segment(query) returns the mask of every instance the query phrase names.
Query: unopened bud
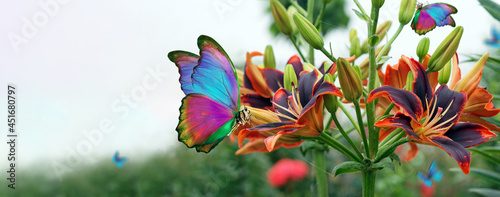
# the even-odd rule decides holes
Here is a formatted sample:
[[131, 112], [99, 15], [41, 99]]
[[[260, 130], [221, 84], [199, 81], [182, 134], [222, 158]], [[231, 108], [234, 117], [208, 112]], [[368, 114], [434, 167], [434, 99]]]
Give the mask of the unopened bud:
[[[368, 78], [369, 72], [369, 57], [368, 57], [359, 65], [361, 72], [361, 78], [364, 79]], [[384, 45], [375, 50], [375, 56], [378, 57], [381, 51], [385, 45]], [[387, 51], [383, 54], [381, 55], [383, 56], [387, 55], [389, 52], [391, 48], [389, 47]], [[377, 67], [377, 71], [382, 65], [382, 64], [378, 64]]]
[[399, 12], [399, 22], [404, 25], [408, 24], [412, 19], [415, 11], [416, 4], [416, 0], [401, 0], [401, 2]]
[[361, 49], [360, 42], [358, 37], [354, 37], [351, 41], [350, 54], [350, 56], [354, 56], [359, 57], [361, 53]]
[[357, 100], [360, 98], [363, 92], [363, 88], [362, 85], [361, 80], [358, 74], [355, 70], [346, 59], [342, 58], [338, 58], [336, 63], [338, 70], [338, 77], [341, 88], [345, 99], [350, 102]]
[[271, 7], [271, 9], [275, 23], [282, 34], [286, 35], [291, 35], [293, 31], [291, 24], [291, 22], [286, 9], [285, 8], [278, 0], [272, 0], [270, 1]]
[[414, 77], [412, 73], [412, 71], [409, 71], [407, 75], [406, 84], [406, 85], [404, 89], [408, 91], [412, 92], [413, 87], [412, 87], [413, 85]]
[[270, 68], [275, 69], [275, 63], [276, 65], [273, 49], [271, 45], [267, 45], [265, 49], [264, 58], [264, 67], [266, 68]]
[[373, 7], [378, 9], [382, 7], [385, 1], [386, 0], [372, 0], [372, 5]]
[[[336, 112], [338, 107], [337, 104], [337, 96], [330, 94], [325, 94], [323, 98], [324, 98], [324, 101], [326, 109], [332, 114], [336, 114], [334, 113]], [[333, 78], [330, 74], [326, 74], [324, 78], [324, 81], [329, 83], [334, 84], [334, 82]]]
[[302, 36], [313, 48], [318, 49], [322, 49], [324, 45], [324, 42], [322, 37], [319, 32], [314, 26], [314, 25], [310, 23], [307, 19], [300, 14], [298, 13], [294, 13], [293, 18], [294, 21], [297, 27], [297, 28]]
[[357, 30], [355, 29], [351, 29], [350, 32], [349, 37], [349, 39], [352, 43], [353, 38], [357, 37]]
[[439, 71], [438, 76], [438, 81], [440, 85], [447, 84], [449, 80], [451, 74], [452, 64], [451, 66], [452, 60], [451, 60]]
[[284, 88], [290, 91], [294, 91], [292, 89], [292, 83], [296, 85], [297, 85], [297, 77], [294, 70], [293, 65], [289, 64], [287, 64], [285, 68], [284, 77]]
[[463, 28], [462, 26], [458, 26], [443, 40], [431, 57], [428, 63], [428, 70], [431, 72], [436, 72], [440, 70], [441, 70], [448, 61], [452, 58], [456, 51], [459, 45], [463, 32]]
[[297, 9], [295, 6], [292, 5], [288, 7], [287, 12], [288, 16], [290, 20], [290, 23], [292, 28], [292, 34], [294, 35], [298, 33], [298, 30], [294, 22], [292, 21], [291, 21], [293, 18], [293, 14], [299, 11]]
[[419, 59], [423, 59], [428, 53], [430, 43], [430, 39], [427, 37], [423, 37], [419, 42], [417, 46], [417, 48], [416, 52]]

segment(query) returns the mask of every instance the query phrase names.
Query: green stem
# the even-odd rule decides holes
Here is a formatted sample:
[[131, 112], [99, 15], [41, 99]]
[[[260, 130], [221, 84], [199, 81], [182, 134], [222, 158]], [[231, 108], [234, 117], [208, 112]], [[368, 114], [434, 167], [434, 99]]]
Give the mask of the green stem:
[[[378, 152], [379, 130], [376, 129], [374, 125], [375, 123], [375, 102], [371, 102], [366, 104], [367, 119], [368, 124], [369, 138], [369, 142], [370, 148], [372, 155], [367, 154], [369, 158], [373, 158], [376, 154]], [[376, 80], [377, 74], [377, 67], [375, 59], [376, 59], [375, 54], [375, 46], [369, 45], [368, 49], [369, 59], [369, 75], [368, 88], [368, 92], [372, 92], [375, 87]], [[368, 40], [372, 36], [374, 36], [376, 31], [379, 13], [379, 9], [373, 6], [372, 5], [371, 16], [372, 24], [368, 23], [369, 34], [368, 35]], [[367, 100], [365, 96], [365, 101]]]
[[324, 151], [316, 149], [312, 151], [313, 157], [314, 166], [316, 175], [317, 188], [318, 196], [324, 197], [328, 196], [328, 185], [327, 181], [326, 164]]
[[399, 134], [402, 130], [401, 128], [398, 128], [392, 132], [388, 135], [379, 143], [381, 148], [383, 148], [381, 147], [385, 144], [395, 136]]
[[381, 143], [381, 149], [385, 148], [386, 146], [390, 146], [392, 144], [396, 141], [401, 139], [402, 138], [407, 135], [406, 132], [405, 133], [402, 129], [400, 130], [398, 131], [400, 132], [395, 132], [398, 134], [394, 136], [396, 137], [393, 137], [385, 142], [386, 143]]
[[363, 189], [362, 191], [363, 195], [361, 196], [366, 197], [373, 197], [375, 193], [375, 186], [376, 170], [372, 169], [367, 169], [362, 171], [363, 181]]
[[302, 59], [302, 60], [306, 61], [305, 57], [302, 53], [299, 47], [296, 42], [295, 38], [291, 35], [289, 35], [289, 37], [295, 47]]
[[295, 0], [289, 0], [290, 3], [296, 8], [298, 12], [304, 16], [308, 16], [307, 15], [306, 9], [305, 11]]
[[[315, 0], [310, 0], [308, 1], [307, 10], [307, 15], [306, 17], [309, 22], [314, 23], [314, 10]], [[310, 44], [309, 46], [309, 54], [308, 52], [309, 63], [313, 65], [315, 64], [314, 49]]]
[[320, 27], [321, 21], [323, 17], [327, 3], [325, 3], [327, 2], [323, 3], [319, 14], [317, 18], [315, 23], [314, 24], [314, 25], [319, 31]]
[[320, 136], [315, 139], [317, 139], [333, 148], [337, 150], [346, 156], [353, 161], [362, 162], [353, 152], [348, 149], [342, 144], [330, 136], [325, 133], [321, 133], [321, 135]]
[[359, 126], [356, 121], [350, 113], [340, 101], [336, 101], [338, 102], [337, 105], [344, 113], [348, 118], [353, 125], [356, 129], [361, 136], [361, 131]]
[[367, 141], [366, 133], [364, 127], [361, 110], [359, 103], [359, 101], [353, 101], [353, 103], [355, 107], [357, 117], [359, 126], [361, 130], [361, 135], [364, 145], [363, 145], [365, 152], [365, 153], [369, 158], [370, 153], [368, 145], [369, 145]]
[[[405, 25], [400, 23], [400, 25], [397, 30], [396, 32], [391, 38], [385, 45], [382, 49], [379, 54], [376, 58], [376, 62], [379, 62], [381, 58], [387, 51], [395, 40], [399, 35]], [[381, 37], [380, 39], [382, 39]]]
[[375, 157], [374, 162], [375, 163], [376, 163], [393, 153], [397, 147], [405, 143], [409, 142], [410, 141], [406, 138], [402, 138], [404, 139], [399, 139], [398, 141], [391, 143], [388, 147], [384, 148], [381, 148], [381, 150], [379, 154]]
[[354, 0], [355, 3], [360, 10], [363, 15], [368, 16], [367, 14], [361, 5], [358, 1], [359, 0]]
[[[350, 132], [353, 132], [351, 131], [356, 130], [356, 127], [352, 126], [354, 127], [350, 127], [349, 129], [345, 130], [347, 134], [350, 134]], [[338, 134], [334, 136], [334, 139], [339, 139], [343, 136], [340, 134]], [[366, 122], [364, 125], [365, 126], [367, 126]]]
[[340, 132], [350, 145], [355, 151], [358, 156], [359, 159], [363, 159], [363, 157], [361, 153], [351, 139], [344, 130], [341, 125], [336, 116], [337, 115], [332, 115], [333, 120], [335, 123]]
[[388, 115], [395, 105], [395, 104], [393, 101], [388, 107], [384, 113], [383, 116]]
[[321, 53], [322, 51], [325, 56], [326, 56], [334, 63], [336, 62], [336, 58], [331, 54], [323, 47], [321, 50]]

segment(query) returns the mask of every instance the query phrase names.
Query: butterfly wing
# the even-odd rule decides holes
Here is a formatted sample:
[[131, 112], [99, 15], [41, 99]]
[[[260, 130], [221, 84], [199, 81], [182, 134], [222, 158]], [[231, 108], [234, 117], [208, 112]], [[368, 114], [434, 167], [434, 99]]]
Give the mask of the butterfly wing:
[[120, 168], [124, 165], [122, 164], [127, 161], [127, 158], [123, 157], [121, 158], [119, 158], [116, 165], [117, 165], [118, 168]]
[[112, 159], [112, 162], [115, 163], [116, 163], [119, 157], [119, 155], [118, 151], [116, 151]]
[[179, 80], [181, 84], [181, 88], [186, 95], [192, 93], [196, 93], [192, 86], [192, 76], [194, 68], [198, 63], [199, 57], [198, 55], [189, 52], [183, 51], [173, 51], [168, 54], [168, 58], [173, 62], [175, 63], [179, 70], [180, 76]]
[[178, 132], [178, 139], [190, 148], [196, 147], [198, 151], [209, 152], [214, 147], [230, 132], [235, 123], [235, 115], [232, 110], [228, 108], [224, 105], [205, 95], [193, 93], [186, 96], [182, 101], [182, 105], [180, 109], [180, 113], [179, 123], [176, 129]]
[[442, 3], [435, 3], [437, 4], [432, 4], [425, 6], [417, 11], [415, 15], [411, 24], [412, 29], [419, 35], [423, 35], [432, 30], [437, 26], [443, 26], [448, 25], [455, 26], [455, 22], [450, 15], [457, 12], [456, 8], [448, 4]]
[[424, 7], [423, 8], [422, 10], [430, 15], [435, 21], [437, 26], [441, 26], [450, 25], [453, 27], [455, 26], [455, 22], [452, 17], [451, 19], [451, 14], [457, 13], [457, 9], [453, 6], [445, 3], [437, 3], [433, 4], [430, 4]]

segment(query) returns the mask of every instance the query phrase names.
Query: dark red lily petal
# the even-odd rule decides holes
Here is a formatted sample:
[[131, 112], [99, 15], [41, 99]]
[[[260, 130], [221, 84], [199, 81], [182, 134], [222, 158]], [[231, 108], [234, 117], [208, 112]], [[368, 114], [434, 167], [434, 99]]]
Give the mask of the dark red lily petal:
[[425, 136], [423, 137], [428, 139], [428, 140], [444, 150], [457, 162], [464, 174], [468, 174], [469, 172], [470, 163], [471, 159], [471, 153], [463, 146], [459, 143], [455, 142], [451, 139], [445, 136], [437, 136], [430, 138], [430, 139]]
[[[427, 101], [426, 100], [430, 102], [432, 98], [433, 92], [428, 78], [424, 67], [417, 61], [412, 58], [411, 59], [407, 58], [409, 57], [403, 56], [403, 60], [409, 65], [412, 71], [414, 77], [413, 88], [413, 93], [419, 97], [423, 104]], [[424, 105], [422, 107], [424, 112], [428, 108], [426, 107], [428, 106]]]
[[264, 76], [265, 76], [268, 87], [274, 92], [275, 92], [280, 88], [283, 86], [284, 73], [281, 71], [275, 69], [265, 68], [260, 70], [262, 70]]
[[411, 123], [412, 119], [404, 114], [397, 112], [394, 117], [389, 117], [379, 121], [375, 123], [375, 126], [380, 127], [397, 127], [403, 129], [409, 135], [418, 140], [422, 140], [421, 139], [416, 133], [413, 129]]
[[448, 137], [454, 141], [460, 144], [466, 148], [474, 146], [481, 144], [485, 142], [491, 138], [497, 136], [496, 134], [490, 131], [485, 127], [481, 125], [473, 123], [457, 123], [450, 128], [444, 135]]
[[[461, 92], [453, 91], [448, 88], [446, 83], [438, 88], [435, 94], [435, 99], [432, 100], [432, 103], [435, 103], [437, 107], [441, 107], [444, 110], [448, 109], [444, 115], [436, 124], [440, 124], [448, 120], [449, 122], [441, 126], [443, 127], [447, 127], [454, 124], [459, 121], [460, 115], [466, 103], [466, 96], [465, 92]], [[431, 114], [431, 119], [433, 119], [437, 112], [437, 108], [435, 108], [433, 114]], [[429, 110], [433, 110], [432, 109], [433, 104], [429, 105]], [[451, 119], [452, 121], [449, 121]]]
[[[293, 94], [289, 91], [283, 88], [279, 88], [281, 89], [277, 90], [273, 98], [273, 102], [275, 103], [274, 108], [280, 113], [291, 118], [296, 118], [296, 116], [291, 114], [291, 113], [286, 110], [282, 109], [282, 107], [287, 109], [291, 109], [290, 108], [288, 97]], [[291, 119], [280, 116], [279, 117], [281, 121], [291, 121]], [[278, 105], [280, 106], [275, 106]]]
[[263, 97], [258, 94], [246, 94], [241, 97], [241, 101], [243, 104], [247, 104], [252, 107], [259, 108], [271, 108], [272, 106], [271, 98], [267, 98]]
[[323, 82], [317, 89], [314, 93], [313, 97], [311, 98], [303, 108], [301, 115], [304, 114], [313, 107], [316, 103], [318, 99], [318, 97], [327, 94], [331, 94], [340, 97], [342, 97], [342, 94], [340, 90], [333, 84], [329, 82]]
[[245, 88], [252, 90], [256, 90], [253, 87], [253, 86], [248, 76], [248, 73], [246, 72], [244, 72], [244, 79], [243, 77], [244, 81], [243, 84]]
[[301, 61], [299, 56], [297, 55], [295, 55], [291, 57], [287, 63], [287, 64], [291, 64], [293, 67], [297, 77], [298, 76], [300, 75], [300, 74], [303, 70], [303, 65]]
[[393, 102], [404, 111], [406, 115], [411, 117], [418, 122], [418, 118], [422, 116], [423, 110], [422, 103], [418, 96], [411, 92], [404, 90], [388, 86], [383, 86], [373, 90], [370, 94], [368, 98], [368, 103], [379, 97], [385, 97]]
[[314, 92], [314, 87], [316, 84], [318, 79], [319, 73], [317, 70], [314, 70], [309, 72], [307, 71], [303, 71], [300, 75], [298, 84], [297, 88], [299, 92], [298, 93], [300, 101], [301, 106], [306, 106], [313, 96]]

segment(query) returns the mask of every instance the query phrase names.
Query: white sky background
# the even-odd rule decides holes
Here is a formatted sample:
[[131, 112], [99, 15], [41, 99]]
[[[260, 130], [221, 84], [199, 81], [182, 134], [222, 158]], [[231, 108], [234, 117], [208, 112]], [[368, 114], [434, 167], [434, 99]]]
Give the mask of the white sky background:
[[[62, 160], [82, 148], [79, 153], [87, 162], [99, 157], [111, 157], [115, 150], [119, 150], [123, 155], [131, 157], [145, 155], [158, 151], [164, 151], [177, 142], [176, 126], [178, 119], [178, 110], [183, 94], [180, 88], [177, 69], [165, 55], [170, 51], [179, 49], [198, 53], [196, 39], [201, 34], [209, 35], [219, 42], [238, 66], [243, 62], [247, 51], [263, 51], [267, 44], [273, 45], [278, 65], [281, 70], [288, 58], [296, 53], [292, 45], [285, 39], [271, 37], [268, 31], [272, 16], [264, 14], [268, 1], [219, 0], [165, 1], [128, 1], [120, 0], [99, 1], [93, 0], [81, 1], [61, 0], [53, 16], [38, 19], [46, 24], [38, 24], [37, 31], [27, 36], [22, 33], [26, 21], [33, 22], [33, 17], [46, 12], [39, 4], [56, 0], [22, 1], [12, 1], [0, 0], [0, 87], [0, 94], [4, 95], [0, 101], [0, 120], [6, 124], [7, 111], [6, 90], [8, 83], [16, 84], [18, 91], [17, 129], [19, 133], [18, 143], [19, 165], [26, 166], [39, 161]], [[464, 26], [464, 34], [458, 51], [462, 54], [476, 54], [494, 50], [484, 46], [483, 40], [490, 36], [490, 28], [499, 24], [475, 1], [460, 1], [442, 0], [456, 6], [459, 12], [452, 16], [458, 25]], [[420, 37], [407, 25], [392, 47], [390, 55], [395, 57], [388, 62], [393, 64], [401, 54], [416, 58], [415, 49]], [[333, 32], [325, 37], [325, 43], [332, 42], [334, 55], [344, 57], [348, 55], [348, 30]], [[388, 35], [392, 36], [399, 24], [397, 20], [399, 1], [387, 0], [382, 10], [380, 22], [392, 19], [393, 25]], [[98, 128], [102, 121], [110, 121], [114, 128], [111, 133], [102, 133], [102, 139], [91, 145], [84, 132]], [[350, 0], [346, 9], [351, 17], [349, 28], [357, 28], [361, 41], [366, 37], [366, 25], [349, 10], [356, 8]], [[435, 29], [426, 35], [431, 39], [430, 54], [452, 29], [448, 26]], [[128, 106], [121, 102], [122, 98], [139, 90], [145, 90], [146, 95], [143, 100], [131, 99], [135, 106]], [[17, 53], [9, 40], [9, 32], [26, 38], [27, 43], [19, 44]], [[6, 167], [7, 144], [1, 143], [0, 148], [0, 168]], [[162, 73], [158, 82], [151, 78], [150, 70], [155, 71], [158, 67]], [[7, 141], [5, 132], [0, 132], [0, 141]], [[145, 89], [143, 83], [144, 79], [154, 86]], [[317, 62], [328, 59], [318, 53]], [[361, 2], [369, 10], [368, 1]], [[120, 110], [112, 108], [117, 103]], [[124, 114], [123, 109], [129, 110], [129, 114]]]

